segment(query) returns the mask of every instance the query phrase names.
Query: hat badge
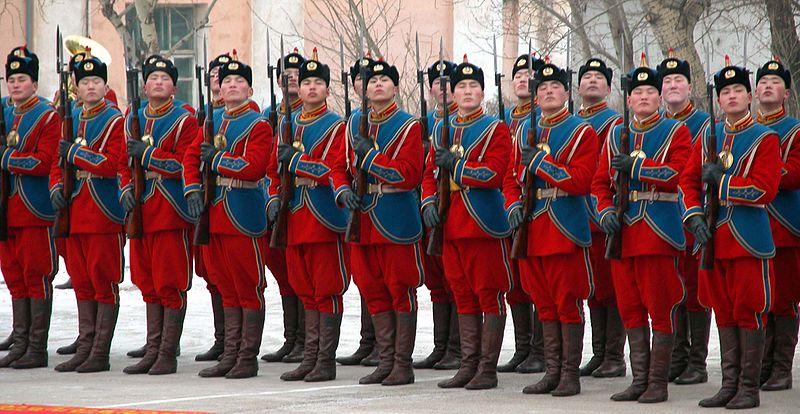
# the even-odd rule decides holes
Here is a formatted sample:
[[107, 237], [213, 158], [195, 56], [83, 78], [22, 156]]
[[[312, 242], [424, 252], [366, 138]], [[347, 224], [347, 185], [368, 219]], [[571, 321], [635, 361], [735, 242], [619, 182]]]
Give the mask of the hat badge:
[[23, 50], [21, 49], [16, 49], [15, 51], [14, 49], [13, 55], [19, 57], [23, 57]]
[[383, 70], [384, 69], [384, 65], [380, 64], [378, 64], [374, 66], [374, 70], [375, 72], [379, 72]]
[[233, 62], [229, 64], [228, 67], [229, 70], [238, 70], [239, 68], [239, 64], [235, 62]]
[[165, 68], [167, 66], [165, 62], [163, 61], [159, 61], [155, 63], [155, 67], [160, 68]]
[[94, 66], [92, 62], [88, 62], [84, 64], [84, 70], [87, 71], [92, 71], [94, 68]]
[[731, 69], [727, 71], [726, 71], [724, 75], [725, 80], [726, 79], [730, 79], [736, 76], [735, 70]]
[[779, 68], [779, 64], [777, 62], [773, 62], [769, 64], [768, 67], [769, 70], [778, 70]]
[[637, 80], [640, 81], [644, 81], [648, 79], [649, 78], [649, 74], [646, 72], [642, 72], [637, 75]]
[[445, 65], [441, 62], [436, 65], [436, 71], [441, 71], [445, 69]]
[[552, 67], [547, 67], [543, 69], [542, 72], [544, 76], [550, 76], [552, 75], [554, 71]]
[[75, 56], [74, 59], [75, 62], [78, 63], [84, 60], [84, 55], [80, 54], [79, 54]]
[[295, 64], [298, 63], [299, 60], [298, 59], [296, 56], [291, 56], [288, 58], [288, 62], [291, 63]]
[[516, 66], [519, 67], [525, 66], [527, 63], [527, 59], [525, 58], [523, 58], [518, 60]]
[[227, 63], [231, 60], [226, 56], [222, 56], [219, 58], [219, 62], [223, 63]]
[[467, 66], [462, 69], [462, 74], [468, 75], [473, 74], [474, 71], [473, 70], [471, 67]]
[[20, 62], [16, 61], [14, 61], [10, 63], [10, 69], [15, 70], [19, 68], [20, 66]]
[[675, 69], [678, 65], [677, 61], [673, 60], [671, 60], [666, 63], [666, 67], [669, 69]]
[[368, 66], [370, 61], [368, 60], [370, 59], [362, 59], [360, 64], [362, 65], [360, 66]]
[[313, 71], [317, 69], [318, 66], [317, 66], [316, 62], [312, 62], [314, 61], [307, 63], [307, 68], [309, 71]]
[[594, 60], [589, 63], [590, 68], [591, 67], [592, 67], [596, 68], [601, 66], [601, 63], [599, 61], [595, 60]]

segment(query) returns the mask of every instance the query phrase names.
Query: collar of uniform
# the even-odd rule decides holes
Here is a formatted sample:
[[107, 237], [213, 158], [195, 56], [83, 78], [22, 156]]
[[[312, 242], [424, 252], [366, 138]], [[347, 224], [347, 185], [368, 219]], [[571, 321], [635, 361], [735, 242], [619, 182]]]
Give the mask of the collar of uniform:
[[540, 124], [544, 126], [551, 126], [556, 124], [560, 122], [568, 116], [569, 112], [567, 107], [564, 107], [556, 113], [551, 116], [547, 117], [543, 116], [541, 117]]
[[[299, 98], [291, 102], [291, 107], [292, 111], [298, 110], [302, 105], [302, 100]], [[280, 108], [280, 112], [282, 113], [286, 113], [286, 110], [285, 103], [282, 102]]]
[[648, 129], [654, 125], [660, 120], [661, 116], [658, 110], [643, 120], [638, 120], [634, 114], [633, 119], [633, 128], [640, 130], [644, 130]]
[[398, 109], [397, 103], [393, 100], [389, 105], [380, 112], [376, 112], [374, 111], [370, 112], [370, 120], [376, 122], [382, 121], [386, 119], [395, 113]]
[[666, 117], [671, 119], [680, 120], [685, 120], [694, 109], [694, 104], [689, 100], [685, 107], [681, 110], [673, 114], [668, 111], [669, 110], [665, 111]]
[[471, 122], [482, 116], [484, 114], [484, 110], [482, 106], [472, 113], [468, 115], [463, 117], [459, 114], [456, 119], [456, 123], [463, 124]]
[[598, 112], [608, 107], [608, 103], [605, 100], [590, 106], [586, 108], [581, 108], [579, 111], [579, 115], [584, 117], [593, 115]]
[[224, 100], [221, 98], [217, 99], [212, 101], [212, 107], [215, 108], [219, 108], [224, 107]]
[[163, 115], [169, 111], [173, 106], [173, 101], [170, 97], [166, 103], [161, 106], [157, 108], [153, 108], [149, 101], [144, 113], [149, 116], [153, 116], [155, 117]]
[[23, 103], [16, 105], [15, 110], [18, 113], [23, 113], [28, 111], [37, 105], [40, 101], [38, 96], [34, 94], [28, 100]]
[[105, 110], [108, 105], [107, 101], [104, 98], [99, 104], [92, 108], [87, 109], [83, 108], [81, 115], [82, 118], [90, 118], [95, 116], [104, 110]]
[[316, 118], [328, 111], [327, 103], [325, 101], [321, 106], [317, 108], [307, 112], [304, 107], [303, 112], [299, 116], [299, 121], [308, 121]]
[[530, 111], [532, 106], [530, 100], [528, 100], [523, 104], [521, 105], [517, 105], [514, 109], [512, 113], [512, 115], [517, 116], [522, 116], [528, 114]]
[[231, 109], [225, 108], [225, 113], [226, 117], [237, 117], [242, 114], [246, 112], [250, 109], [249, 105], [249, 101], [246, 101], [236, 107]]
[[[452, 103], [448, 106], [448, 110], [449, 114], [452, 114], [456, 112], [458, 108], [457, 104], [454, 102], [450, 102]], [[440, 108], [437, 104], [437, 107], [435, 111], [436, 116], [441, 117], [443, 117], [444, 112], [442, 108]]]
[[779, 110], [768, 114], [762, 114], [759, 110], [757, 117], [757, 121], [762, 124], [767, 125], [774, 123], [782, 118], [786, 115], [785, 107], [782, 105]]
[[741, 119], [737, 121], [732, 124], [727, 120], [727, 117], [725, 121], [726, 129], [729, 132], [737, 132], [742, 130], [750, 126], [754, 121], [752, 116], [748, 110], [748, 113]]

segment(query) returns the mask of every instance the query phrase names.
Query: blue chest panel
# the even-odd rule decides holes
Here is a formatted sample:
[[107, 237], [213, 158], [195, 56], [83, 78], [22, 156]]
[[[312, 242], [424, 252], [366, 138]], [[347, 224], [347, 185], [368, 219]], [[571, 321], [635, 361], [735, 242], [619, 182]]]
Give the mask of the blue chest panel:
[[[515, 140], [524, 122], [530, 123], [530, 117], [529, 112], [522, 115], [514, 115], [514, 111], [517, 106], [515, 106], [505, 110], [505, 117], [506, 123], [509, 128], [510, 133], [512, 140]], [[541, 119], [541, 108], [537, 105], [535, 108], [535, 115], [536, 119]]]
[[[800, 237], [800, 190], [795, 190], [781, 189], [773, 200], [767, 207], [770, 214], [795, 236]], [[794, 136], [800, 131], [800, 120], [785, 115], [784, 117], [768, 126], [780, 135], [782, 146], [787, 145], [787, 141]], [[800, 145], [797, 141], [791, 142], [782, 156], [785, 163], [788, 154], [795, 145]]]
[[[596, 132], [599, 135], [603, 129], [612, 124], [618, 119], [620, 118], [620, 115], [611, 108], [607, 107], [599, 111], [588, 116], [582, 117], [584, 121], [588, 122]], [[603, 140], [607, 137], [600, 137], [601, 140]]]
[[708, 113], [701, 111], [695, 108], [690, 115], [685, 118], [682, 122], [686, 124], [689, 129], [691, 134], [692, 144], [694, 144], [701, 131], [709, 125], [710, 117]]

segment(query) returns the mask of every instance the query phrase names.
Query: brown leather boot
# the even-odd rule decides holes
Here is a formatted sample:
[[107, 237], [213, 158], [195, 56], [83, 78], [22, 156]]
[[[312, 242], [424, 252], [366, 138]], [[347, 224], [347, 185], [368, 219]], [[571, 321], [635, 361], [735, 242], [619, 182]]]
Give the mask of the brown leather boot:
[[242, 309], [242, 337], [239, 348], [236, 363], [224, 377], [228, 379], [238, 379], [255, 377], [258, 373], [259, 368], [258, 363], [258, 355], [260, 348], [262, 339], [265, 316], [265, 309]]
[[532, 305], [529, 303], [523, 303], [510, 305], [514, 330], [515, 352], [510, 360], [505, 364], [497, 366], [497, 372], [515, 372], [516, 368], [527, 358], [530, 353], [532, 334]]
[[395, 350], [395, 334], [396, 330], [395, 323], [396, 317], [394, 311], [388, 311], [372, 315], [372, 322], [374, 327], [377, 346], [380, 360], [377, 368], [370, 374], [359, 379], [359, 384], [379, 384], [390, 374], [394, 366]]
[[222, 357], [218, 363], [214, 366], [203, 369], [197, 374], [201, 377], [207, 378], [216, 377], [223, 377], [232, 369], [236, 362], [242, 338], [242, 328], [243, 318], [242, 309], [237, 307], [225, 307], [223, 310], [225, 322], [225, 342]]
[[720, 390], [712, 397], [703, 399], [699, 402], [699, 406], [708, 408], [717, 407], [723, 407], [736, 395], [738, 388], [738, 381], [740, 373], [740, 365], [741, 353], [739, 341], [739, 327], [718, 327], [719, 334], [720, 350], [722, 380]]
[[703, 311], [699, 312], [689, 312], [688, 314], [691, 342], [689, 356], [689, 362], [685, 371], [673, 382], [678, 385], [684, 385], [704, 383], [708, 381], [708, 375], [706, 367], [706, 360], [708, 353], [708, 345], [710, 333], [711, 311]]
[[90, 354], [87, 360], [82, 364], [76, 367], [75, 371], [81, 373], [108, 371], [110, 368], [109, 358], [111, 343], [114, 333], [119, 311], [119, 305], [115, 304], [98, 303], [97, 308], [95, 331], [94, 340]]
[[767, 316], [767, 321], [765, 325], [765, 337], [764, 356], [762, 362], [762, 366], [760, 374], [760, 385], [763, 385], [770, 378], [772, 371], [774, 348], [775, 315], [770, 312]]
[[590, 307], [589, 312], [592, 335], [592, 346], [593, 356], [585, 365], [580, 368], [580, 376], [589, 376], [602, 365], [605, 358], [605, 351], [607, 339], [606, 335], [608, 312], [608, 308], [600, 306], [601, 307]]
[[298, 327], [295, 333], [295, 340], [294, 345], [290, 352], [282, 358], [281, 362], [288, 363], [301, 363], [304, 356], [305, 338], [305, 312], [302, 301], [298, 300], [297, 313], [297, 325]]
[[286, 381], [302, 381], [308, 373], [311, 372], [316, 364], [319, 349], [320, 329], [320, 314], [317, 310], [305, 309], [305, 343], [303, 360], [297, 368], [281, 375], [280, 379]]
[[543, 339], [543, 332], [542, 323], [539, 319], [538, 311], [534, 310], [532, 320], [532, 327], [531, 350], [526, 359], [518, 365], [515, 371], [519, 373], [536, 373], [545, 372], [545, 363]]
[[69, 372], [73, 371], [87, 360], [91, 351], [94, 341], [97, 311], [98, 305], [97, 301], [77, 301], [79, 327], [78, 346], [76, 352], [72, 358], [56, 366], [55, 370], [61, 372]]
[[162, 338], [156, 360], [148, 372], [149, 375], [163, 375], [175, 373], [177, 370], [177, 354], [184, 323], [186, 307], [178, 309], [168, 308], [164, 308], [164, 316]]
[[353, 354], [337, 358], [336, 361], [343, 365], [359, 365], [366, 359], [370, 359], [368, 366], [377, 366], [378, 354], [375, 345], [375, 330], [373, 326], [371, 314], [370, 316], [366, 302], [362, 295], [360, 307], [360, 341], [359, 346]]
[[728, 409], [742, 409], [758, 407], [760, 404], [760, 398], [759, 394], [760, 388], [759, 377], [761, 370], [761, 364], [763, 356], [765, 336], [764, 330], [754, 330], [739, 328], [739, 338], [741, 354], [739, 386], [736, 395], [724, 406]]
[[224, 350], [225, 334], [225, 323], [224, 310], [222, 300], [222, 296], [219, 294], [210, 294], [211, 300], [213, 318], [214, 332], [214, 343], [206, 352], [196, 355], [195, 361], [216, 361], [222, 354]]
[[668, 400], [668, 374], [670, 365], [671, 355], [675, 346], [675, 334], [668, 334], [654, 331], [652, 345], [648, 378], [648, 385], [646, 391], [638, 398], [638, 402], [643, 403], [656, 403]]
[[395, 350], [394, 365], [390, 374], [380, 384], [387, 386], [402, 385], [414, 383], [415, 378], [412, 366], [412, 356], [415, 343], [417, 320], [417, 312], [396, 312]]
[[72, 355], [76, 353], [78, 348], [78, 343], [80, 338], [80, 334], [73, 342], [68, 345], [67, 345], [57, 348], [56, 353], [60, 355]]
[[592, 376], [596, 378], [601, 378], [624, 377], [626, 374], [626, 366], [624, 358], [625, 334], [625, 330], [619, 313], [616, 304], [607, 308], [605, 336], [606, 336], [604, 359], [600, 366], [592, 372]]
[[13, 340], [13, 345], [7, 355], [0, 360], [0, 368], [9, 367], [11, 363], [22, 357], [25, 353], [28, 346], [29, 334], [31, 319], [30, 298], [22, 298], [20, 299], [12, 299], [12, 331], [11, 335]]
[[146, 350], [144, 355], [138, 363], [124, 368], [123, 372], [127, 374], [144, 374], [148, 372], [155, 362], [157, 358], [162, 339], [162, 335], [164, 315], [164, 309], [162, 305], [155, 303], [146, 303], [147, 342], [145, 346]]
[[499, 315], [495, 314], [484, 314], [484, 317], [481, 336], [481, 354], [477, 372], [470, 382], [466, 384], [464, 388], [470, 390], [477, 390], [488, 389], [497, 387], [498, 382], [497, 373], [497, 364], [502, 345], [506, 317], [505, 313]]
[[320, 382], [334, 380], [336, 377], [336, 363], [335, 358], [337, 349], [339, 344], [342, 313], [320, 313], [320, 326], [319, 349], [316, 364], [311, 372], [305, 376], [304, 381], [309, 382]]
[[439, 388], [459, 388], [463, 387], [472, 380], [477, 371], [479, 359], [481, 354], [481, 340], [482, 318], [482, 314], [458, 314], [462, 358], [459, 368], [453, 378], [442, 381], [437, 384]]
[[550, 394], [554, 396], [571, 396], [579, 394], [581, 389], [579, 366], [581, 361], [583, 346], [584, 324], [561, 324], [562, 336], [562, 351], [560, 377], [558, 385]]
[[675, 345], [672, 354], [672, 359], [669, 365], [668, 378], [669, 382], [673, 381], [686, 370], [689, 360], [690, 345], [689, 338], [689, 323], [687, 315], [687, 310], [685, 306], [680, 305], [675, 313]]
[[774, 359], [772, 372], [770, 377], [763, 385], [761, 389], [765, 391], [774, 391], [792, 389], [792, 370], [793, 360], [798, 340], [798, 317], [775, 316], [774, 348], [773, 357]]
[[31, 317], [30, 328], [28, 332], [28, 344], [24, 355], [10, 364], [11, 367], [17, 369], [24, 369], [44, 367], [48, 366], [48, 360], [47, 345], [52, 307], [52, 298], [48, 299], [30, 299], [30, 313]]
[[280, 348], [274, 352], [263, 355], [261, 359], [267, 362], [279, 362], [294, 349], [295, 345], [298, 328], [298, 304], [299, 300], [297, 296], [281, 296], [281, 303], [283, 312], [284, 342]]
[[125, 354], [129, 357], [134, 358], [143, 358], [146, 353], [147, 348], [147, 344], [145, 343], [142, 347], [129, 351]]
[[647, 390], [650, 359], [650, 331], [648, 326], [626, 330], [628, 338], [630, 351], [630, 363], [632, 375], [632, 383], [626, 390], [612, 395], [610, 400], [617, 401], [636, 401]]
[[446, 350], [444, 356], [433, 367], [433, 369], [440, 370], [448, 370], [457, 369], [460, 367], [461, 355], [461, 349], [458, 318], [457, 309], [455, 303], [450, 303], [450, 313], [448, 321], [449, 326]]
[[413, 369], [430, 369], [444, 357], [447, 347], [450, 324], [451, 305], [449, 302], [441, 303], [432, 302], [433, 328], [433, 339], [434, 347], [430, 354], [424, 359], [413, 363]]
[[548, 394], [557, 387], [560, 380], [560, 376], [562, 352], [562, 330], [559, 321], [542, 321], [543, 332], [544, 354], [546, 369], [545, 374], [537, 383], [527, 386], [523, 389], [523, 393], [528, 394]]
[[0, 351], [7, 351], [10, 349], [13, 344], [13, 333], [11, 333], [6, 339], [0, 342]]

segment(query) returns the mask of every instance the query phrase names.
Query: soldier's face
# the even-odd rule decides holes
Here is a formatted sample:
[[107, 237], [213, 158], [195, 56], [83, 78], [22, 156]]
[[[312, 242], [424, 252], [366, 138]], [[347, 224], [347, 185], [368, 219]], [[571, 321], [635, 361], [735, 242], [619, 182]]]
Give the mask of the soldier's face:
[[381, 102], [386, 102], [394, 98], [398, 88], [393, 83], [392, 79], [385, 75], [370, 76], [367, 86], [367, 96], [370, 101]]
[[[444, 105], [443, 101], [445, 98], [444, 90], [441, 87], [440, 78], [436, 78], [433, 83], [431, 87], [431, 94], [434, 98], [438, 106]], [[447, 94], [447, 104], [449, 104], [453, 101], [452, 94]], [[445, 80], [445, 87], [449, 89], [449, 81]]]
[[323, 79], [317, 77], [305, 78], [300, 84], [299, 93], [299, 98], [303, 101], [303, 105], [310, 109], [314, 109], [322, 105], [329, 96], [330, 92]]
[[664, 77], [662, 81], [662, 98], [666, 104], [677, 105], [687, 102], [692, 91], [692, 86], [684, 75], [678, 74], [671, 74]]
[[26, 74], [17, 73], [7, 78], [7, 87], [10, 98], [15, 102], [24, 102], [36, 93], [38, 89], [38, 82], [34, 82], [30, 76]]
[[718, 102], [723, 111], [727, 114], [737, 115], [748, 112], [752, 100], [752, 96], [750, 92], [748, 92], [745, 86], [741, 84], [734, 84], [723, 87], [719, 94]]
[[227, 106], [231, 107], [231, 108], [239, 105], [246, 101], [252, 95], [253, 91], [245, 78], [239, 75], [227, 75], [222, 81], [220, 88], [220, 93]]
[[554, 113], [562, 109], [565, 105], [568, 99], [568, 94], [566, 89], [563, 84], [557, 81], [546, 81], [537, 86], [537, 93], [538, 101], [543, 113]]
[[630, 109], [638, 118], [644, 118], [651, 115], [657, 111], [661, 102], [659, 91], [655, 87], [648, 85], [636, 87], [632, 92], [631, 95], [627, 98]]
[[281, 74], [278, 79], [280, 85], [282, 85], [282, 77], [285, 75], [288, 81], [288, 86], [289, 94], [294, 95], [298, 95], [299, 85], [298, 81], [299, 79], [299, 69], [293, 68], [286, 68]]
[[216, 95], [220, 93], [219, 74], [219, 65], [209, 71], [210, 83], [210, 87], [212, 94]]
[[472, 79], [464, 80], [457, 83], [453, 92], [454, 99], [458, 106], [460, 112], [467, 114], [475, 111], [480, 107], [484, 97], [484, 93], [479, 82]]
[[88, 107], [93, 107], [103, 100], [107, 91], [107, 86], [104, 80], [98, 76], [89, 76], [81, 79], [78, 83], [77, 88], [77, 92], [79, 99], [83, 101]]
[[528, 80], [529, 78], [527, 69], [522, 69], [517, 72], [514, 76], [512, 80], [512, 84], [514, 91], [516, 97], [521, 100], [528, 99], [530, 98], [530, 93], [528, 89]]
[[353, 89], [358, 97], [361, 98], [363, 97], [362, 94], [363, 83], [361, 78], [360, 75], [356, 75], [355, 79], [353, 83]]
[[605, 99], [611, 93], [611, 87], [609, 86], [605, 77], [602, 73], [593, 70], [584, 73], [579, 82], [578, 94], [585, 100], [593, 100], [600, 101]]
[[165, 72], [159, 71], [155, 71], [149, 75], [144, 85], [144, 91], [149, 100], [164, 100], [168, 99], [174, 94], [176, 89], [171, 77]]
[[786, 99], [788, 99], [790, 92], [786, 87], [782, 77], [775, 75], [764, 75], [758, 82], [756, 86], [756, 95], [760, 105], [766, 105], [775, 106], [783, 104]]

